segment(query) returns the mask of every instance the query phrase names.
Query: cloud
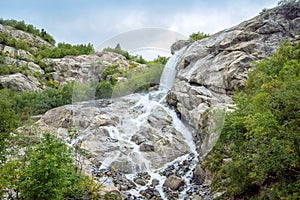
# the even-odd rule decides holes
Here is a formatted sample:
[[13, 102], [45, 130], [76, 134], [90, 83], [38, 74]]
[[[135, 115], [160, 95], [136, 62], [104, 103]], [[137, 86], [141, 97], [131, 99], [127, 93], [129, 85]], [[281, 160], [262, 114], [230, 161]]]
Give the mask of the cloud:
[[154, 1], [143, 1], [133, 0], [123, 1], [109, 0], [89, 1], [77, 0], [73, 1], [67, 0], [54, 0], [50, 3], [38, 2], [31, 0], [12, 0], [3, 2], [0, 8], [3, 17], [8, 18], [24, 19], [27, 22], [32, 23], [39, 28], [45, 28], [59, 42], [76, 43], [92, 43], [95, 47], [113, 36], [129, 31], [146, 27], [167, 29], [175, 31], [187, 36], [193, 32], [202, 31], [206, 33], [214, 33], [223, 29], [228, 28], [258, 14], [263, 8], [275, 6], [278, 0], [242, 0], [238, 1], [226, 0], [218, 1], [190, 0], [182, 1], [176, 0]]

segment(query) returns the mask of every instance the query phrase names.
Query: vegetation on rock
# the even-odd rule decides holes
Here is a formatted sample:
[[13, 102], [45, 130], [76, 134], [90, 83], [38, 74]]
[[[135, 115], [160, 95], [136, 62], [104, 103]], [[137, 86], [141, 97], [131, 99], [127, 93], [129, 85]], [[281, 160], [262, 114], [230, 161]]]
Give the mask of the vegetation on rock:
[[249, 73], [249, 77], [244, 90], [235, 94], [235, 99], [236, 107], [234, 111], [228, 114], [220, 138], [215, 146], [205, 165], [210, 168], [215, 174], [213, 185], [214, 190], [225, 191], [224, 198], [242, 199], [298, 199], [300, 196], [300, 137], [299, 138], [300, 129], [300, 43], [293, 45], [285, 42], [273, 56], [256, 64], [256, 68]]
[[209, 34], [206, 34], [202, 32], [196, 32], [198, 33], [193, 33], [189, 36], [190, 40], [194, 41], [201, 40], [210, 36]]
[[24, 31], [40, 37], [46, 41], [53, 45], [55, 45], [55, 41], [53, 37], [44, 30], [45, 29], [40, 30], [33, 26], [34, 25], [27, 24], [23, 21], [18, 21], [13, 19], [7, 20], [5, 20], [1, 18], [0, 20], [0, 24], [10, 26], [16, 28], [16, 29]]

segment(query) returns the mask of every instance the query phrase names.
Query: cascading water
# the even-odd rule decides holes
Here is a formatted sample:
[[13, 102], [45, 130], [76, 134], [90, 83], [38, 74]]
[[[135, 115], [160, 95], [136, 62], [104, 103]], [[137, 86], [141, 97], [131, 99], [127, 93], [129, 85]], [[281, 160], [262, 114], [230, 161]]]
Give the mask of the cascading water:
[[161, 76], [159, 89], [162, 90], [167, 90], [167, 91], [171, 89], [175, 80], [176, 74], [176, 68], [177, 64], [186, 48], [185, 47], [181, 49], [172, 56], [169, 59], [164, 68], [163, 72]]
[[[174, 193], [163, 185], [168, 176], [173, 175], [179, 176], [186, 184], [179, 189], [178, 198], [181, 199], [186, 196], [190, 188], [189, 185], [193, 177], [193, 170], [198, 162], [197, 158], [198, 156], [192, 135], [177, 116], [175, 112], [165, 105], [164, 99], [167, 93], [171, 88], [174, 82], [176, 73], [176, 66], [185, 49], [182, 49], [170, 58], [165, 67], [161, 78], [159, 90], [151, 92], [147, 94], [134, 94], [123, 97], [112, 106], [107, 108], [119, 117], [119, 121], [113, 126], [107, 126], [101, 127], [108, 132], [107, 142], [116, 145], [109, 149], [118, 149], [110, 152], [110, 156], [101, 161], [100, 171], [108, 168], [113, 167], [122, 171], [129, 183], [122, 188], [123, 179], [118, 182], [115, 178], [107, 183], [113, 183], [118, 186], [120, 190], [125, 190], [128, 195], [126, 199], [134, 199], [138, 197], [140, 199], [150, 199], [151, 194], [158, 198], [151, 197], [151, 199], [168, 199]], [[147, 178], [139, 177], [145, 172], [147, 172]], [[141, 182], [145, 181], [145, 184], [137, 183], [137, 178]], [[136, 182], [135, 187], [131, 186], [134, 180]], [[150, 183], [157, 181], [155, 185]]]

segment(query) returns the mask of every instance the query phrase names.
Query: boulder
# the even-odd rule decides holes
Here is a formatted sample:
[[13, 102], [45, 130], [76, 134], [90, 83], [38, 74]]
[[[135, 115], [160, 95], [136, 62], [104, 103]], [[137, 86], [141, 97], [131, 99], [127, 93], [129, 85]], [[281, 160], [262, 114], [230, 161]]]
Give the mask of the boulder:
[[0, 88], [10, 88], [14, 89], [18, 91], [22, 91], [27, 90], [35, 91], [39, 89], [39, 82], [36, 82], [36, 81], [35, 77], [28, 78], [24, 75], [20, 73], [15, 73], [17, 74], [13, 74], [0, 76]]
[[163, 185], [164, 186], [169, 188], [175, 191], [176, 190], [178, 190], [180, 186], [184, 186], [185, 184], [185, 183], [180, 177], [173, 175], [172, 175], [168, 177], [165, 181]]

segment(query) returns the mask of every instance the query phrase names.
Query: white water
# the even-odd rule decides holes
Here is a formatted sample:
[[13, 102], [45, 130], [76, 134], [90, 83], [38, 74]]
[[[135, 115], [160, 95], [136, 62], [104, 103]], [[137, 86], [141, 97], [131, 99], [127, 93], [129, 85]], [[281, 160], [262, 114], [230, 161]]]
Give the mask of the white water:
[[[166, 178], [165, 176], [161, 176], [159, 172], [169, 165], [173, 165], [176, 163], [181, 163], [185, 160], [191, 159], [189, 154], [193, 153], [194, 156], [190, 166], [190, 170], [186, 174], [181, 177], [185, 182], [188, 185], [192, 176], [192, 171], [195, 167], [198, 161], [198, 156], [191, 132], [189, 131], [177, 116], [175, 112], [165, 105], [165, 97], [168, 91], [172, 88], [176, 74], [176, 66], [182, 55], [185, 49], [183, 48], [170, 58], [165, 67], [161, 78], [159, 90], [148, 94], [139, 96], [139, 100], [129, 107], [124, 116], [120, 122], [115, 126], [108, 126], [104, 128], [109, 132], [110, 139], [108, 142], [113, 141], [117, 141], [120, 151], [114, 154], [114, 156], [106, 158], [102, 163], [100, 169], [109, 168], [114, 161], [118, 160], [119, 156], [126, 151], [126, 148], [130, 148], [131, 152], [127, 155], [126, 159], [133, 162], [138, 162], [138, 167], [132, 170], [137, 172], [146, 171], [151, 175], [151, 179], [158, 179], [160, 183], [156, 187], [163, 199], [167, 199], [163, 191], [163, 184]], [[162, 168], [154, 169], [149, 160], [147, 160], [139, 150], [139, 146], [130, 140], [133, 135], [147, 122], [149, 116], [159, 109], [163, 109], [172, 119], [172, 127], [176, 129], [182, 135], [183, 139], [189, 148], [189, 153], [181, 156], [170, 162], [165, 164]], [[139, 191], [148, 187], [146, 186], [139, 186], [136, 188], [127, 192], [140, 197]], [[133, 180], [135, 173], [125, 175], [127, 178]], [[135, 96], [131, 97], [130, 95], [124, 98], [136, 98]], [[118, 110], [120, 108], [113, 108], [118, 112], [123, 113]], [[173, 152], [164, 152], [167, 154], [171, 154]], [[133, 114], [129, 111], [135, 111]], [[173, 137], [171, 133], [169, 137]], [[167, 134], [162, 132], [161, 132], [161, 134]], [[183, 192], [189, 188], [187, 187]]]
[[176, 68], [177, 64], [182, 56], [186, 48], [184, 47], [173, 55], [173, 56], [170, 57], [164, 68], [163, 72], [161, 76], [159, 89], [162, 90], [167, 90], [167, 91], [171, 89], [174, 83], [176, 75]]

